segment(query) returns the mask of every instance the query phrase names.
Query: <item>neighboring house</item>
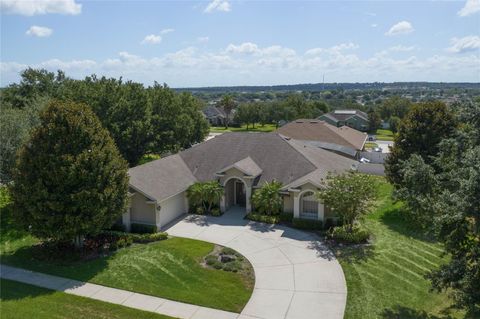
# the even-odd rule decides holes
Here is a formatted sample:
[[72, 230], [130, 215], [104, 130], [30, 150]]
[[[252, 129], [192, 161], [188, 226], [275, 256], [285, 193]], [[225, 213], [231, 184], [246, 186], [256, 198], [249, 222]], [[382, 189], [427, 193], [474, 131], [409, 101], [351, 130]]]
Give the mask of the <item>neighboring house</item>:
[[328, 122], [328, 123], [337, 127], [348, 126], [360, 131], [367, 131], [369, 128], [369, 122], [368, 115], [364, 112], [357, 110], [337, 110], [321, 115], [317, 119]]
[[335, 219], [335, 215], [322, 203], [316, 199], [315, 192], [324, 186], [324, 180], [328, 173], [341, 173], [356, 168], [358, 162], [300, 141], [286, 138], [276, 133], [236, 133], [224, 134], [195, 146], [180, 153], [129, 169], [131, 203], [127, 212], [123, 214], [123, 223], [129, 228], [131, 223], [155, 224], [159, 230], [188, 211], [188, 200], [185, 192], [192, 183], [216, 180], [224, 187], [225, 192], [219, 204], [222, 211], [226, 211], [232, 206], [244, 206], [246, 212], [252, 211], [251, 197], [253, 192], [267, 182], [275, 180], [282, 183], [283, 211], [293, 213], [294, 217], [324, 220], [328, 218]]
[[[209, 122], [212, 126], [224, 126], [225, 124], [225, 119], [227, 118], [226, 114], [222, 108], [212, 105], [208, 105], [203, 109], [203, 113], [205, 117]], [[233, 120], [234, 114], [234, 110], [233, 109], [229, 117], [231, 123]]]
[[339, 127], [334, 126], [324, 121], [313, 119], [300, 119], [291, 122], [279, 128], [276, 132], [287, 137], [298, 140], [307, 141], [312, 145], [346, 156], [354, 158], [358, 158], [358, 153], [364, 149], [364, 146], [367, 139], [367, 134], [354, 129], [347, 126]]

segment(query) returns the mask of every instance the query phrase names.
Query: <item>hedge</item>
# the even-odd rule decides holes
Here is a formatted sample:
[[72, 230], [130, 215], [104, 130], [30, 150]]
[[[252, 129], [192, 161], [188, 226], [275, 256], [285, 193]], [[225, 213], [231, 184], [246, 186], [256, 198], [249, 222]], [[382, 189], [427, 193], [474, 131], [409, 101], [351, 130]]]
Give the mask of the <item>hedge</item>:
[[265, 223], [274, 224], [279, 223], [281, 219], [280, 216], [281, 215], [267, 215], [256, 213], [248, 213], [245, 218], [249, 219], [249, 220], [261, 222]]
[[323, 228], [323, 224], [322, 221], [318, 220], [306, 219], [297, 218], [293, 218], [292, 221], [292, 225], [296, 228], [310, 230], [319, 230]]
[[156, 233], [157, 231], [157, 227], [156, 225], [152, 225], [136, 223], [132, 223], [131, 225], [131, 229], [130, 229], [132, 233], [144, 234], [148, 234]]

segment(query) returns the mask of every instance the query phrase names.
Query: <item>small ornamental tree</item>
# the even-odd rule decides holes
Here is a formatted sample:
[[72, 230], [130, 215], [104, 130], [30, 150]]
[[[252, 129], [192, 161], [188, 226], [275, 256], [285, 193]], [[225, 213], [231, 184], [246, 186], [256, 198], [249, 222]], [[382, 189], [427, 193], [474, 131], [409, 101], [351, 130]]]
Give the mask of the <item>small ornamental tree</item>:
[[255, 191], [252, 197], [252, 202], [255, 208], [259, 213], [269, 215], [276, 215], [280, 213], [282, 209], [283, 203], [282, 198], [279, 192], [282, 186], [281, 182], [274, 181], [270, 182], [266, 182], [261, 188]]
[[373, 176], [362, 174], [355, 172], [348, 172], [341, 175], [334, 176], [330, 175], [327, 178], [327, 186], [319, 192], [318, 197], [325, 203], [340, 217], [348, 230], [352, 231], [354, 223], [361, 216], [367, 213], [371, 203], [376, 197], [376, 182]]
[[40, 125], [33, 131], [30, 139], [20, 151], [13, 177], [11, 191], [17, 219], [30, 229], [32, 234], [40, 238], [61, 241], [75, 240], [76, 245], [81, 245], [81, 238], [86, 235], [93, 235], [114, 223], [126, 209], [128, 188], [127, 163], [120, 155], [111, 137], [90, 108], [82, 104], [53, 101], [40, 116]]

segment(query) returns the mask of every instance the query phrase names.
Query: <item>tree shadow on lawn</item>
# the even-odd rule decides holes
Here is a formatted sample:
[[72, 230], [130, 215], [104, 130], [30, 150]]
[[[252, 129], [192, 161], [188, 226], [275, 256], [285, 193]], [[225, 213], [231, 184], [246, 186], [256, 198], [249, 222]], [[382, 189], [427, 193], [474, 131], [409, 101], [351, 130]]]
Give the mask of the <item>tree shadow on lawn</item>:
[[108, 267], [108, 261], [115, 252], [109, 254], [93, 256], [86, 256], [74, 251], [67, 251], [52, 253], [51, 251], [45, 251], [45, 248], [38, 245], [22, 247], [11, 253], [4, 253], [1, 257], [1, 262], [6, 265], [11, 266], [51, 275], [87, 282]]
[[376, 256], [375, 250], [375, 246], [371, 244], [364, 244], [348, 245], [331, 243], [329, 246], [332, 250], [337, 258], [348, 263], [360, 263], [365, 262], [372, 258]]
[[401, 234], [408, 237], [431, 243], [436, 243], [437, 241], [433, 235], [426, 230], [419, 227], [418, 223], [408, 220], [407, 209], [406, 207], [394, 207], [389, 209], [381, 216], [379, 220], [391, 230]]
[[10, 301], [21, 300], [26, 298], [30, 299], [45, 295], [49, 295], [54, 293], [54, 291], [48, 289], [35, 286], [11, 280], [5, 279], [1, 279], [0, 291], [0, 296], [2, 301]]
[[[439, 316], [433, 315], [421, 310], [414, 309], [402, 306], [397, 305], [390, 309], [384, 309], [382, 313], [381, 312], [381, 317], [385, 319], [452, 319], [455, 318], [447, 314]], [[448, 312], [448, 308], [442, 312]]]

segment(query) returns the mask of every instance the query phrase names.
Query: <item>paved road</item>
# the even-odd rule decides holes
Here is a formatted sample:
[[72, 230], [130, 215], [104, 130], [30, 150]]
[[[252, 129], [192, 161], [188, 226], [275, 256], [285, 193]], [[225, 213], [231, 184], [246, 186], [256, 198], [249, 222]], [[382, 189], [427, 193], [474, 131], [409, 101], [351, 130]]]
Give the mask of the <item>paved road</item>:
[[308, 233], [282, 226], [267, 225], [262, 223], [249, 222], [243, 219], [244, 213], [241, 209], [232, 209], [221, 217], [200, 216], [190, 215], [170, 227], [167, 231], [170, 235], [202, 240], [233, 248], [245, 256], [252, 264], [255, 272], [256, 280], [253, 294], [238, 319], [288, 319], [343, 318], [346, 301], [347, 290], [342, 268], [332, 254], [318, 238]]
[[382, 148], [382, 153], [390, 153], [390, 151], [389, 146], [393, 146], [393, 141], [389, 141], [377, 140], [373, 142], [377, 144], [378, 144], [379, 147]]

